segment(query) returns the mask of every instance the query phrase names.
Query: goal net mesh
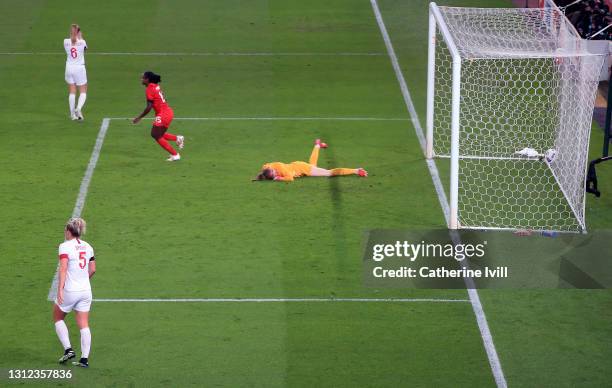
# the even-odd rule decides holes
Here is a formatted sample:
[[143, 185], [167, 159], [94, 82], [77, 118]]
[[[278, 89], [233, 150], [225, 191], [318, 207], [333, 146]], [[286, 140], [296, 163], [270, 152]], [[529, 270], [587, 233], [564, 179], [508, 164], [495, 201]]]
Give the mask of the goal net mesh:
[[458, 222], [460, 228], [490, 228], [580, 231], [584, 229], [585, 174], [593, 108], [598, 79], [604, 57], [588, 53], [581, 48], [581, 41], [570, 29], [566, 18], [553, 9], [491, 9], [438, 7], [451, 38], [443, 36], [440, 27], [436, 28], [433, 116], [433, 149], [435, 157], [451, 157], [453, 59], [448, 44], [453, 41], [461, 58], [459, 130]]

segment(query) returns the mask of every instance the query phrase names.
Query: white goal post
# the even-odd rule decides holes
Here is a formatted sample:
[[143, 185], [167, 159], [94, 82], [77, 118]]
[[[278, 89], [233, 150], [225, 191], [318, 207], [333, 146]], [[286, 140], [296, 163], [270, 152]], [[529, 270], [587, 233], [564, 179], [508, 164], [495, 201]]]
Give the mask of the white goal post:
[[449, 176], [449, 229], [522, 229], [585, 232], [585, 183], [592, 114], [599, 76], [604, 60], [603, 54], [589, 51], [565, 16], [555, 7], [521, 9], [440, 7], [431, 2], [429, 14], [429, 31], [426, 158], [441, 158], [449, 162], [447, 167], [442, 163], [441, 171]]

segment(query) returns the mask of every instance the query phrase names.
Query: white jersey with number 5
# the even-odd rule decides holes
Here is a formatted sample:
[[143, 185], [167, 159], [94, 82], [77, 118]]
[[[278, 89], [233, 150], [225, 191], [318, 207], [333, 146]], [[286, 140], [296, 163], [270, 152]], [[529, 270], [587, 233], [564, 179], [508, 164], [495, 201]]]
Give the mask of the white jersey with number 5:
[[93, 248], [85, 241], [76, 238], [71, 240], [66, 241], [59, 246], [59, 259], [68, 259], [67, 276], [63, 290], [72, 292], [77, 291], [86, 291], [91, 290], [88, 267], [90, 261], [95, 260]]
[[85, 40], [80, 39], [76, 41], [75, 45], [72, 44], [71, 39], [67, 38], [69, 39], [64, 39], [64, 46], [67, 56], [66, 65], [85, 65], [85, 51], [87, 48], [87, 44]]

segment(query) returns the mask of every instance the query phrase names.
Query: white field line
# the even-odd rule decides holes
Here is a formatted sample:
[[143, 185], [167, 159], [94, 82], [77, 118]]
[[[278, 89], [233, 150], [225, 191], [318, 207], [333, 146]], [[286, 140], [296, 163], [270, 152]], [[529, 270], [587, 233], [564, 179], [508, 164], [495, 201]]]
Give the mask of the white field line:
[[[507, 383], [502, 368], [493, 340], [486, 316], [477, 291], [474, 286], [473, 279], [469, 278], [464, 278], [469, 298], [473, 309], [495, 381], [498, 387], [503, 388], [507, 387]], [[415, 131], [421, 145], [422, 150], [424, 154], [426, 149], [424, 133], [421, 126], [406, 83], [385, 25], [376, 0], [370, 0], [372, 8], [380, 30], [390, 59], [398, 81], [405, 102], [415, 128]], [[448, 204], [443, 188], [435, 162], [429, 160], [427, 165], [432, 176], [440, 204], [447, 218]], [[458, 239], [458, 232], [451, 232], [451, 237]]]
[[[352, 57], [359, 57], [382, 56], [386, 55], [385, 53], [371, 52], [293, 52], [203, 52], [91, 52], [87, 51], [87, 56], [183, 56], [206, 57], [262, 57], [285, 56], [298, 56], [306, 57], [310, 56], [331, 57], [341, 56]], [[7, 56], [37, 56], [56, 55], [61, 56], [66, 55], [65, 52], [58, 51], [56, 52], [1, 52], [0, 55]]]
[[[382, 118], [372, 117], [177, 117], [173, 120], [213, 121], [409, 121], [409, 119], [403, 118], [388, 118], [380, 117]], [[132, 120], [132, 118], [124, 117], [114, 117], [109, 120]], [[145, 120], [151, 120], [154, 118], [148, 118]]]
[[[90, 159], [81, 183], [75, 206], [73, 210], [72, 217], [80, 217], [81, 214], [84, 207], [89, 187], [102, 147], [110, 123], [110, 119], [106, 118], [102, 120], [102, 122]], [[48, 294], [48, 300], [53, 301], [57, 297], [58, 277], [58, 270], [56, 269]]]
[[126, 299], [104, 298], [95, 299], [94, 302], [134, 302], [138, 303], [157, 302], [163, 303], [170, 302], [174, 303], [178, 302], [193, 303], [270, 303], [299, 302], [303, 303], [336, 302], [355, 302], [392, 303], [469, 303], [468, 299], [444, 299], [426, 298], [422, 299], [416, 298], [156, 298], [148, 299], [130, 298]]

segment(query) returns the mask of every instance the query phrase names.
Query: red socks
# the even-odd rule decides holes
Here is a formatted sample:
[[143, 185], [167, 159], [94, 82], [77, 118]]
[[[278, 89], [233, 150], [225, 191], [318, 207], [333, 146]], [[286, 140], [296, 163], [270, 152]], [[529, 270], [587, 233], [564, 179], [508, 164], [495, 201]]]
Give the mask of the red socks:
[[[177, 153], [174, 149], [168, 142], [166, 139], [166, 135], [164, 135], [164, 136], [158, 139], [157, 138], [157, 143], [163, 148], [167, 151], [172, 155], [177, 155]], [[176, 136], [173, 137], [176, 139]]]
[[163, 138], [166, 140], [172, 141], [176, 141], [177, 140], [177, 136], [173, 134], [168, 133], [164, 133]]

